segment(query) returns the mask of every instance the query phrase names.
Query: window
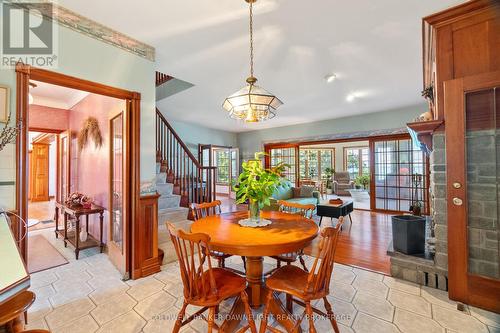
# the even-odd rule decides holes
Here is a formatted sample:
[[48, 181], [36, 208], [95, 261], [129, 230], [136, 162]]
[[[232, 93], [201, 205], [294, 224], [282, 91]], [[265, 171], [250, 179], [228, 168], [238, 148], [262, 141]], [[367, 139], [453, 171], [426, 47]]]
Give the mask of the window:
[[227, 149], [214, 149], [214, 154], [215, 166], [217, 167], [216, 174], [216, 183], [221, 184], [228, 185], [230, 176], [230, 151]]
[[413, 201], [418, 199], [421, 203], [423, 212], [428, 212], [427, 201], [427, 180], [428, 176], [426, 167], [427, 159], [423, 152], [413, 145], [411, 139], [395, 139], [397, 140], [377, 141], [374, 143], [375, 173], [375, 209], [398, 211], [409, 211]]
[[355, 180], [359, 176], [365, 175], [370, 176], [370, 156], [368, 147], [345, 147], [344, 150], [344, 166], [345, 170], [349, 172], [351, 180]]
[[270, 167], [273, 167], [277, 165], [282, 162], [290, 165], [289, 169], [286, 169], [284, 173], [284, 177], [288, 179], [289, 181], [294, 182], [296, 181], [295, 168], [296, 167], [295, 160], [295, 148], [294, 147], [290, 148], [274, 148], [269, 150]]
[[327, 178], [325, 170], [328, 168], [334, 169], [334, 149], [300, 149], [299, 158], [299, 165], [300, 179], [309, 179], [318, 181]]

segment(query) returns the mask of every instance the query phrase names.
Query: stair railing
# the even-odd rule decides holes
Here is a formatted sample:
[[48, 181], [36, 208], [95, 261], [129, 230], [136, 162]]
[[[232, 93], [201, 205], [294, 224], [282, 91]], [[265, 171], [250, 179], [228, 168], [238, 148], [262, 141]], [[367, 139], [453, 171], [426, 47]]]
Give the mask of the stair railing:
[[[174, 193], [181, 195], [181, 206], [188, 207], [190, 203], [196, 203], [209, 202], [216, 199], [216, 167], [208, 167], [202, 166], [172, 127], [158, 109], [156, 109], [156, 150], [159, 158], [164, 166], [166, 166], [167, 180], [174, 183]], [[178, 186], [178, 191], [175, 190]]]

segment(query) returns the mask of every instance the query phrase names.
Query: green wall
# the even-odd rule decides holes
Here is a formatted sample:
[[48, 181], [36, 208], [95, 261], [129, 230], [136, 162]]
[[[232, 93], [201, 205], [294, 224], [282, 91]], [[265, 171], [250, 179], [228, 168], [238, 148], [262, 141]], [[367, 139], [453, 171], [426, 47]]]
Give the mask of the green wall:
[[[415, 106], [348, 117], [332, 119], [296, 125], [238, 133], [238, 146], [240, 149], [240, 158], [247, 159], [253, 157], [254, 152], [263, 150], [263, 146], [264, 142], [296, 139], [312, 139], [316, 137], [322, 137], [335, 134], [359, 132], [375, 130], [392, 129], [402, 128], [420, 114], [426, 111], [426, 104], [420, 104]], [[279, 118], [278, 112], [277, 118]]]
[[209, 128], [194, 124], [179, 121], [169, 120], [169, 122], [174, 129], [195, 156], [197, 156], [198, 148], [198, 143], [207, 144], [237, 147], [238, 142], [236, 133], [225, 131]]
[[[128, 90], [139, 92], [141, 97], [141, 180], [151, 180], [155, 174], [155, 85], [154, 78], [155, 64], [151, 61], [59, 25], [58, 40], [58, 68], [50, 70], [84, 79]], [[0, 152], [0, 183], [15, 180], [15, 161], [10, 149]], [[15, 120], [15, 89], [16, 85], [15, 70], [0, 69], [0, 84], [9, 86], [11, 90], [10, 101], [12, 113]], [[8, 199], [11, 189], [6, 186], [0, 186], [0, 205], [10, 209], [13, 203]]]

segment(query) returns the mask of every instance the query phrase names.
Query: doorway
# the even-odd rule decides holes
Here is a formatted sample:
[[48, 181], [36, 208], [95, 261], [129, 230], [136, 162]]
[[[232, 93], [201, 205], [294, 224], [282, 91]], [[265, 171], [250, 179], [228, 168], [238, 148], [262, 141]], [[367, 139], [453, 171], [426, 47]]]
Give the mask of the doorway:
[[[131, 243], [132, 239], [132, 218], [138, 210], [140, 180], [139, 175], [139, 130], [140, 126], [139, 113], [140, 94], [65, 75], [28, 66], [19, 63], [16, 67], [17, 81], [17, 119], [30, 124], [29, 101], [33, 98], [30, 97], [29, 82], [34, 81], [82, 91], [88, 94], [95, 94], [123, 101], [120, 109], [122, 124], [121, 123], [122, 134], [120, 138], [121, 148], [120, 154], [122, 163], [121, 174], [117, 176], [113, 174], [114, 169], [109, 168], [102, 170], [96, 165], [86, 170], [93, 170], [94, 174], [101, 172], [107, 174], [107, 181], [101, 184], [108, 190], [112, 189], [110, 178], [116, 180], [120, 176], [123, 192], [120, 219], [114, 219], [109, 222], [109, 229], [103, 231], [110, 235], [113, 224], [119, 223], [122, 227], [117, 230], [123, 231], [120, 237], [121, 243], [119, 249], [115, 251], [110, 244], [117, 239], [109, 238], [107, 247], [112, 261], [125, 278], [129, 277], [133, 263]], [[59, 176], [55, 198], [62, 205], [69, 194], [78, 190], [74, 179], [78, 173], [77, 166], [81, 165], [84, 160], [79, 151], [74, 149], [78, 144], [77, 132], [69, 130], [65, 133], [60, 133], [58, 141], [60, 150], [58, 167]], [[28, 220], [29, 190], [30, 181], [29, 172], [29, 134], [27, 129], [24, 125], [16, 143], [17, 162], [16, 185], [16, 209], [23, 220]], [[29, 251], [27, 239], [23, 239], [20, 243], [21, 251], [25, 260], [29, 264], [28, 255]], [[20, 236], [27, 232], [25, 225], [19, 221], [16, 234]], [[112, 140], [107, 131], [103, 136], [103, 141], [108, 143]], [[111, 154], [108, 149], [105, 154], [108, 161]], [[93, 160], [89, 158], [85, 158], [86, 163], [92, 164]], [[110, 118], [105, 119], [106, 126], [110, 125]], [[109, 205], [109, 197], [101, 200]], [[93, 180], [93, 175], [89, 175], [88, 180]], [[82, 161], [74, 161], [80, 157]], [[93, 153], [90, 149], [86, 152]], [[83, 230], [82, 226], [78, 234]]]
[[216, 169], [215, 175], [216, 179], [216, 191], [217, 195], [227, 196], [232, 199], [236, 199], [236, 193], [234, 192], [232, 184], [236, 181], [239, 174], [239, 149], [228, 146], [210, 145], [199, 144], [198, 149], [198, 154], [199, 160], [202, 166], [211, 167], [215, 167]]

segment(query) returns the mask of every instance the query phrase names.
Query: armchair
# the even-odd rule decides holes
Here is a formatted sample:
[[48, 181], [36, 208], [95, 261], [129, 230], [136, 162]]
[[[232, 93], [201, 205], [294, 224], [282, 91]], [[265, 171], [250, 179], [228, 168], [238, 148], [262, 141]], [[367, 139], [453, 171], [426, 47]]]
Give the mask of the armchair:
[[333, 176], [333, 180], [332, 185], [333, 193], [344, 196], [348, 196], [351, 194], [346, 190], [353, 189], [354, 189], [354, 181], [350, 180], [350, 177], [349, 172], [336, 172]]

